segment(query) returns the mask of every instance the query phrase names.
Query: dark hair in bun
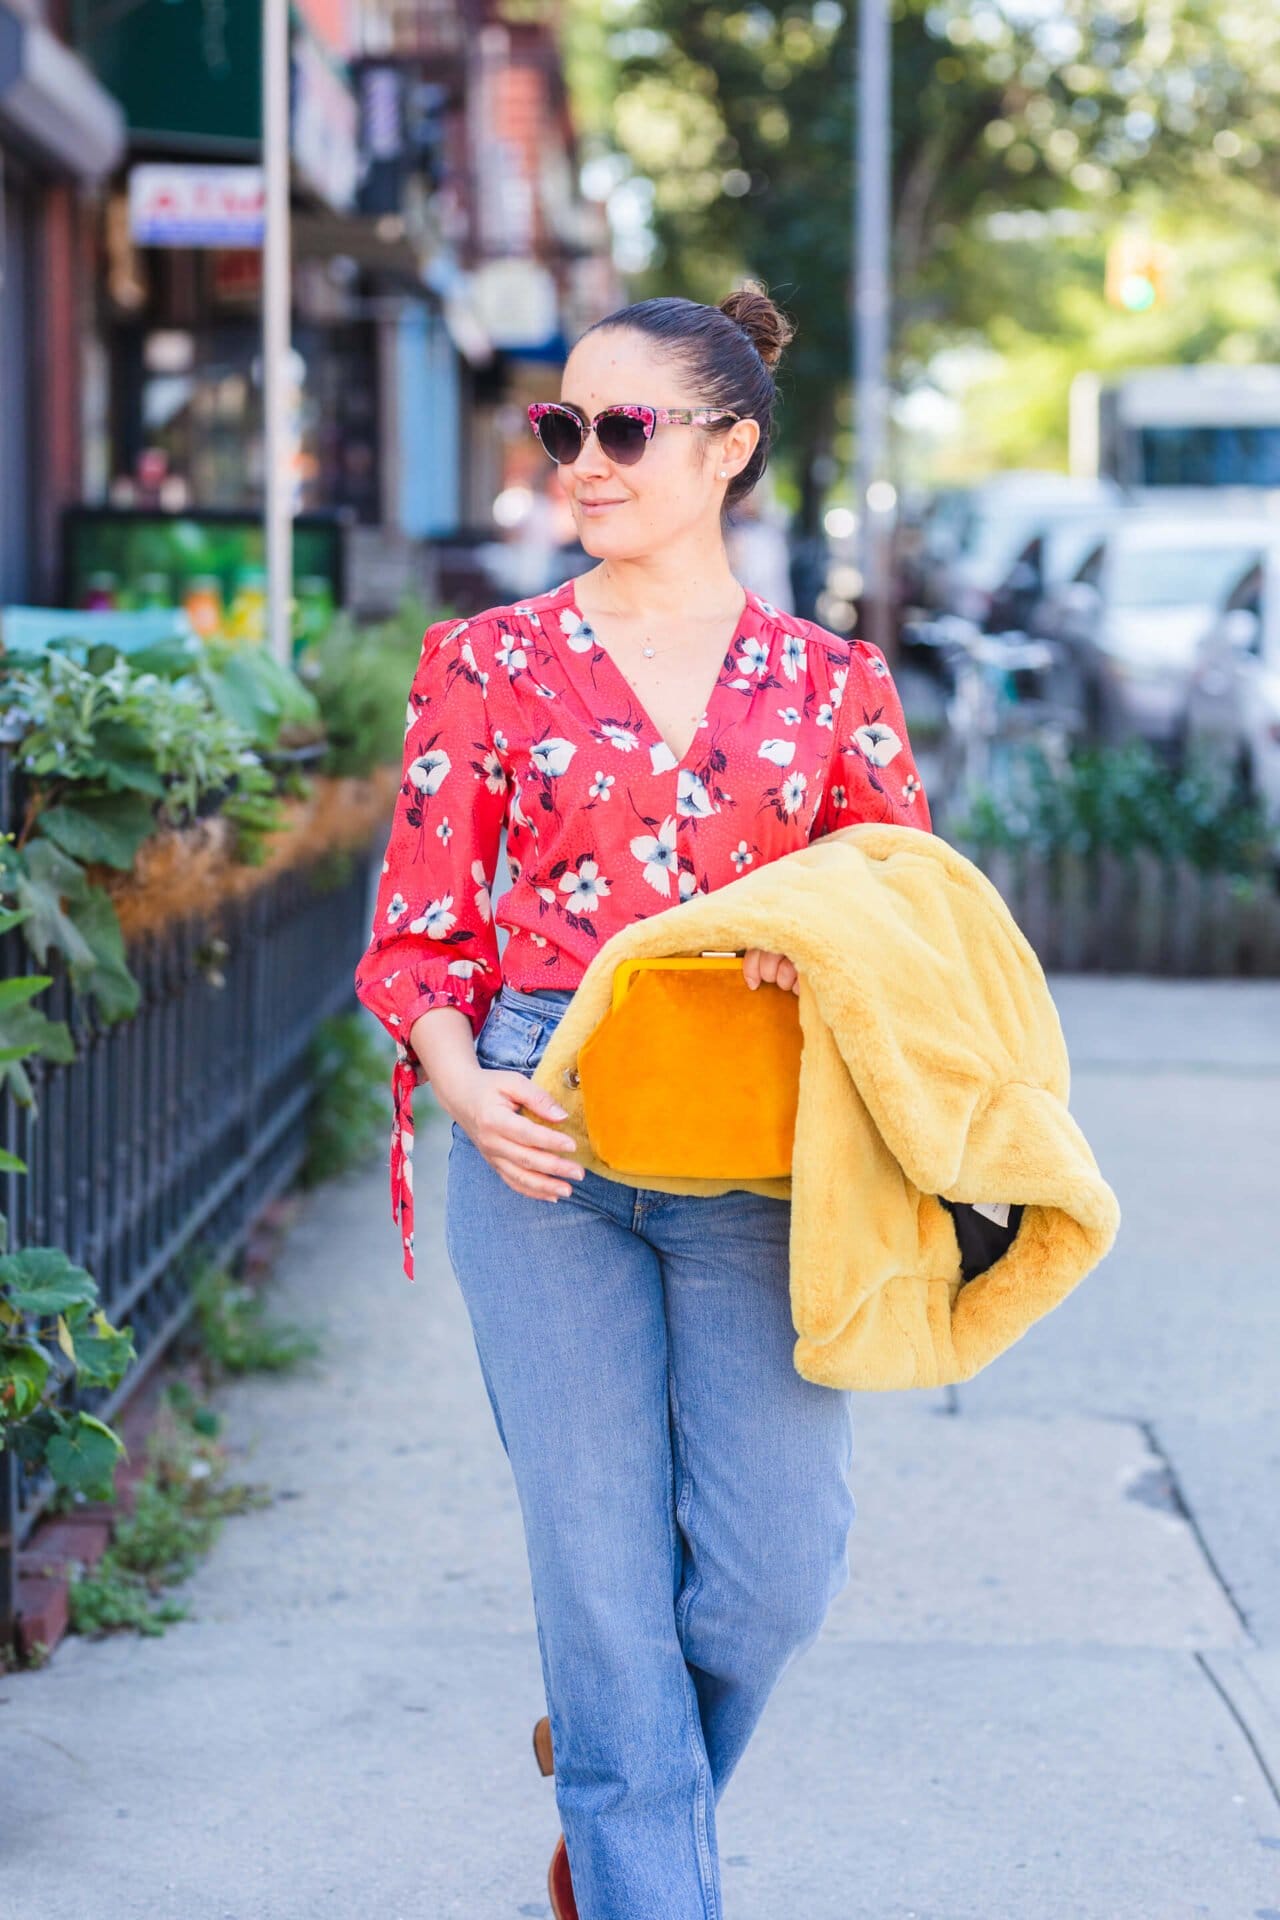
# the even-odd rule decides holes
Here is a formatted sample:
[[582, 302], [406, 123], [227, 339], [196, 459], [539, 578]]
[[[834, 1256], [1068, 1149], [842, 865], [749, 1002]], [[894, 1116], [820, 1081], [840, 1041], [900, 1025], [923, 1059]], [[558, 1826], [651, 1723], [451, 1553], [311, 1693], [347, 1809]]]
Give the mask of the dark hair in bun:
[[[729, 483], [724, 501], [727, 510], [749, 495], [765, 470], [770, 449], [776, 393], [773, 371], [795, 329], [758, 281], [749, 281], [728, 295], [717, 307], [676, 296], [651, 298], [625, 307], [592, 324], [580, 338], [600, 329], [631, 329], [664, 345], [677, 357], [698, 392], [698, 404], [723, 408], [758, 422], [761, 434], [749, 462]], [[696, 430], [710, 435], [723, 434], [733, 422]]]
[[772, 371], [776, 366], [785, 347], [793, 337], [795, 329], [758, 282], [749, 282], [722, 300], [718, 309], [741, 328], [752, 342], [766, 367]]

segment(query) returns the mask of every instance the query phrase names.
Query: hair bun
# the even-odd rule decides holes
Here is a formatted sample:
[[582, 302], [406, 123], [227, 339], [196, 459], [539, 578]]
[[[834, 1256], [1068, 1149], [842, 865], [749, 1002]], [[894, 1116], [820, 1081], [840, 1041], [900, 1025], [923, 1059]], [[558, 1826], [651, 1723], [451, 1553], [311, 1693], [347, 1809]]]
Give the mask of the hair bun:
[[749, 280], [719, 303], [719, 310], [743, 329], [751, 340], [766, 367], [772, 370], [777, 364], [785, 347], [794, 336], [795, 328], [785, 314], [777, 307], [760, 282]]

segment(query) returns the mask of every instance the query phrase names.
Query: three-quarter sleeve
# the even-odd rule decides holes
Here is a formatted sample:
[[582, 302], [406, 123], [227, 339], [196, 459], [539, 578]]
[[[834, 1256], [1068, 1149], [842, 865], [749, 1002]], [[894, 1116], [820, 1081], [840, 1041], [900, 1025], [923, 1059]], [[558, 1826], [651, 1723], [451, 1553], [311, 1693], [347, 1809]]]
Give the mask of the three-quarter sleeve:
[[835, 736], [825, 785], [810, 837], [814, 839], [864, 820], [908, 826], [933, 831], [929, 805], [915, 761], [901, 702], [882, 650], [868, 642], [854, 639], [840, 702], [834, 717]]
[[499, 953], [490, 900], [505, 810], [507, 775], [492, 740], [482, 674], [472, 647], [470, 624], [444, 621], [428, 627], [409, 694], [401, 782], [377, 890], [371, 939], [355, 974], [356, 995], [407, 1049], [411, 1025], [424, 1010], [447, 1003], [467, 1013], [477, 1036], [500, 981]]
[[408, 698], [401, 782], [377, 887], [371, 937], [355, 971], [355, 997], [375, 1015], [396, 1042], [391, 1150], [391, 1212], [402, 1228], [405, 1275], [413, 1279], [411, 1090], [427, 1076], [409, 1041], [412, 1025], [424, 1011], [449, 1004], [466, 1014], [477, 1037], [502, 980], [491, 898], [506, 805], [507, 772], [492, 740], [484, 678], [473, 649], [474, 622], [440, 621], [427, 629]]

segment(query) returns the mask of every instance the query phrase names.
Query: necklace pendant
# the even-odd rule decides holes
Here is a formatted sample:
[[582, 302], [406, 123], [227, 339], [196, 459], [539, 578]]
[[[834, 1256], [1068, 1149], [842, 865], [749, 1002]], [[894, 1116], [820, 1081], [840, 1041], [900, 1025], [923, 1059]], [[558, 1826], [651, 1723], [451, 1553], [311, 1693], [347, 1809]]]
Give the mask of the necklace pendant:
[[642, 647], [642, 651], [645, 657], [653, 657], [655, 650], [652, 646], [646, 645]]

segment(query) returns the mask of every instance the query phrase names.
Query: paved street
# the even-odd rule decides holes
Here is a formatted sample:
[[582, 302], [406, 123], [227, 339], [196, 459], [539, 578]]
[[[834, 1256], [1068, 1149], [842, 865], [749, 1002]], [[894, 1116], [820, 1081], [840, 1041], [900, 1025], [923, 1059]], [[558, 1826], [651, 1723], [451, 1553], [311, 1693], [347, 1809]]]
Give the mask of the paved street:
[[[786, 1672], [718, 1813], [728, 1920], [1280, 1920], [1280, 1382], [1280, 1307], [1271, 1188], [1280, 1133], [1280, 983], [1169, 983], [1060, 977], [1051, 981], [1072, 1054], [1072, 1105], [1125, 1214], [1115, 1251], [1050, 1318], [969, 1385], [935, 1393], [860, 1396], [855, 1413], [853, 1573], [817, 1644]], [[420, 1102], [417, 1287], [400, 1277], [381, 1162], [310, 1197], [290, 1239], [272, 1304], [325, 1329], [326, 1360], [307, 1377], [242, 1382], [221, 1395], [238, 1475], [274, 1486], [276, 1505], [233, 1520], [185, 1592], [197, 1617], [155, 1640], [64, 1641], [47, 1670], [0, 1680], [4, 1794], [1, 1920], [500, 1920], [547, 1915], [544, 1872], [559, 1826], [551, 1783], [537, 1774], [528, 1734], [544, 1703], [518, 1507], [442, 1242], [441, 1192], [448, 1123]]]

